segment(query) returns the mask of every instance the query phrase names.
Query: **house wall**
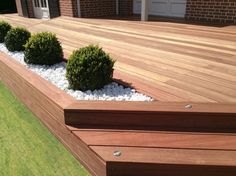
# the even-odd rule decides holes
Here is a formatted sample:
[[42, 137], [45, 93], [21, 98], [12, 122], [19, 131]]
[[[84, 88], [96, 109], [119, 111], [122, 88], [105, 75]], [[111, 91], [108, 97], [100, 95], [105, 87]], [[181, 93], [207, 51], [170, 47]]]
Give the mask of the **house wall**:
[[121, 15], [128, 16], [133, 14], [133, 0], [119, 0], [119, 14]]
[[189, 20], [198, 21], [202, 21], [216, 23], [235, 23], [236, 25], [236, 1], [234, 0], [188, 0], [187, 2], [186, 19]]
[[33, 18], [34, 16], [33, 5], [33, 1], [31, 0], [25, 0], [23, 1], [27, 1], [28, 9], [28, 14], [30, 18]]
[[108, 16], [112, 16], [116, 15], [116, 0], [80, 0], [81, 17], [97, 17]]
[[[186, 16], [186, 20], [197, 21], [203, 21], [215, 23], [232, 23], [236, 24], [236, 0], [187, 0]], [[112, 16], [116, 15], [116, 0], [80, 0], [81, 17], [93, 17]], [[77, 0], [49, 0], [50, 9], [50, 13], [51, 17], [55, 17], [60, 15], [65, 16], [78, 17]], [[16, 0], [17, 9], [19, 15], [23, 16], [34, 17], [33, 4], [32, 0]], [[133, 0], [119, 0], [119, 14], [127, 16], [132, 15], [133, 11]], [[28, 9], [21, 9], [26, 6], [27, 3]], [[24, 12], [27, 12], [27, 15], [24, 15]], [[52, 5], [56, 3], [56, 7]]]
[[29, 17], [33, 18], [34, 16], [33, 8], [33, 4], [32, 0], [16, 0], [16, 5], [18, 14], [21, 16]]
[[[81, 17], [95, 17], [112, 16], [116, 15], [116, 0], [80, 0], [80, 3]], [[77, 5], [77, 0], [59, 0], [60, 2], [60, 11], [62, 16], [67, 16], [76, 17], [78, 16]], [[119, 3], [119, 11], [120, 15], [132, 15], [133, 9], [133, 0], [120, 0]]]
[[77, 5], [77, 0], [59, 0], [60, 15], [61, 14], [63, 16], [77, 17], [78, 16]]

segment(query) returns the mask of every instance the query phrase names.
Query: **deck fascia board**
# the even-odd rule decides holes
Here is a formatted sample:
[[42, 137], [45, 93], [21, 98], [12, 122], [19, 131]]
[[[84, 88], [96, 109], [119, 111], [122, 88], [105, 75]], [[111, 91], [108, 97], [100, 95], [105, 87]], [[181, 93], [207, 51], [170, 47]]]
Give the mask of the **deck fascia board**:
[[97, 176], [106, 176], [106, 162], [98, 156], [80, 139], [69, 130], [66, 126], [64, 122], [64, 109], [68, 104], [73, 103], [74, 99], [50, 83], [31, 71], [27, 69], [22, 65], [18, 63], [10, 57], [0, 52], [0, 78], [7, 86], [39, 119], [59, 140], [85, 167], [85, 168], [89, 170], [92, 175]]

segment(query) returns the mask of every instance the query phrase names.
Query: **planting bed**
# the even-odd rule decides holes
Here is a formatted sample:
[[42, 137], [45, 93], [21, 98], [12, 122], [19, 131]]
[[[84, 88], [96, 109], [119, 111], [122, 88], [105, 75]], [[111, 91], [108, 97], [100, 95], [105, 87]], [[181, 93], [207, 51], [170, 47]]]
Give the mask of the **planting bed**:
[[[29, 108], [75, 156], [93, 175], [103, 176], [107, 175], [111, 176], [120, 175], [124, 176], [129, 175], [144, 175], [155, 176], [160, 175], [164, 176], [176, 174], [183, 176], [195, 175], [234, 176], [236, 172], [236, 142], [235, 138], [236, 114], [235, 104], [229, 104], [225, 105], [219, 104], [192, 104], [192, 109], [184, 103], [143, 102], [91, 101], [78, 101], [73, 98], [58, 88], [29, 70], [4, 53], [0, 53], [0, 78]], [[117, 150], [122, 152], [121, 156], [116, 157], [112, 153]]]
[[33, 65], [31, 64], [27, 65], [24, 61], [24, 56], [23, 52], [12, 52], [8, 51], [4, 44], [0, 43], [0, 51], [1, 51], [9, 55], [17, 61], [24, 65], [29, 69], [55, 85], [78, 100], [106, 100], [110, 101], [114, 100], [119, 101], [152, 101], [152, 98], [149, 97], [137, 92], [133, 89], [129, 88], [127, 88], [114, 82], [110, 84], [105, 86], [103, 89], [99, 90], [91, 91], [89, 90], [84, 92], [80, 91], [75, 91], [71, 89], [68, 88], [69, 84], [66, 78], [66, 65], [64, 62], [51, 66], [37, 65]]

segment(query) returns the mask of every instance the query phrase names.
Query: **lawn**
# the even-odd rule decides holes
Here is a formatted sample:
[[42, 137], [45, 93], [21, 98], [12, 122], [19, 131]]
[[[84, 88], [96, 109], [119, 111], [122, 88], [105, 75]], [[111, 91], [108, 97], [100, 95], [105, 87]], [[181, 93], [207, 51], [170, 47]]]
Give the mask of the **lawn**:
[[4, 85], [0, 81], [0, 176], [43, 176], [41, 175], [49, 176], [59, 176], [63, 175], [68, 176], [85, 176], [90, 175], [83, 167], [64, 147], [48, 130], [27, 108], [14, 97]]

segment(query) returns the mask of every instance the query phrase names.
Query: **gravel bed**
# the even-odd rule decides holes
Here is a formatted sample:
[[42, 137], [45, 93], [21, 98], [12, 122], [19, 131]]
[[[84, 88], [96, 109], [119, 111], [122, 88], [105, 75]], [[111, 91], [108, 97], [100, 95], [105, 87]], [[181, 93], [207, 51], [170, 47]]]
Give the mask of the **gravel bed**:
[[9, 52], [5, 46], [4, 44], [0, 43], [0, 51], [1, 51], [9, 55], [17, 61], [26, 66], [27, 68], [36, 73], [53, 84], [78, 100], [96, 100], [117, 101], [150, 101], [154, 100], [152, 98], [137, 92], [136, 90], [129, 88], [127, 88], [114, 82], [110, 84], [99, 90], [90, 91], [90, 90], [84, 92], [80, 91], [76, 91], [68, 88], [69, 85], [65, 75], [66, 75], [66, 65], [64, 62], [51, 66], [33, 65], [31, 64], [27, 65], [24, 61], [24, 56], [23, 52]]

